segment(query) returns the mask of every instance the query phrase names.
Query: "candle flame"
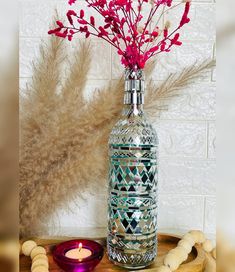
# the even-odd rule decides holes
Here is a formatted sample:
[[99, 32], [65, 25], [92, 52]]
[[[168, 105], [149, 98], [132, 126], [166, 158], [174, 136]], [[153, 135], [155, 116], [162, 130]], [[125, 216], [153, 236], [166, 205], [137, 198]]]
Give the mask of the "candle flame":
[[83, 245], [81, 244], [83, 243], [79, 243], [79, 253], [81, 250]]

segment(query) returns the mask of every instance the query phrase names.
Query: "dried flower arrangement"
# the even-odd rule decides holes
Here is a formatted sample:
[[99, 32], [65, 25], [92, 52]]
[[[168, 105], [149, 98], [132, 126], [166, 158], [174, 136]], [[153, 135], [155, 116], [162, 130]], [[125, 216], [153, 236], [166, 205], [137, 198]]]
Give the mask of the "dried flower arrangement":
[[[83, 192], [92, 185], [93, 189], [101, 182], [106, 180], [107, 172], [107, 142], [110, 131], [115, 123], [122, 108], [122, 101], [124, 82], [122, 78], [104, 89], [95, 93], [91, 101], [85, 101], [84, 94], [87, 77], [92, 61], [90, 44], [81, 43], [76, 52], [74, 62], [66, 78], [65, 82], [61, 82], [61, 69], [66, 57], [63, 41], [52, 38], [48, 47], [42, 47], [39, 62], [34, 65], [34, 74], [32, 82], [22, 99], [20, 158], [20, 223], [22, 235], [28, 235], [42, 229], [43, 224], [54, 212], [57, 208], [70, 201], [74, 197], [82, 197]], [[56, 27], [48, 32], [58, 37], [67, 38], [70, 42], [77, 33], [84, 33], [86, 38], [93, 36], [103, 39], [115, 47], [125, 68], [134, 69], [144, 69], [148, 78], [150, 78], [155, 64], [147, 61], [152, 57], [164, 52], [169, 52], [174, 45], [181, 46], [179, 30], [189, 21], [190, 0], [184, 0], [173, 5], [173, 0], [140, 0], [136, 1], [128, 0], [86, 0], [88, 7], [96, 11], [102, 22], [98, 24], [98, 19], [93, 16], [86, 17], [83, 9], [67, 11], [68, 27], [61, 21], [56, 20]], [[145, 109], [152, 117], [166, 107], [169, 100], [201, 75], [204, 70], [214, 67], [214, 62], [209, 60], [186, 68], [180, 74], [171, 74], [160, 86], [156, 86], [151, 80], [147, 80], [147, 89]], [[184, 6], [180, 20], [174, 30], [167, 21], [164, 26], [160, 27], [160, 21], [167, 12], [181, 5]], [[70, 5], [75, 4], [76, 0], [69, 0]], [[148, 15], [143, 15], [144, 10], [149, 10]]]
[[[87, 78], [91, 65], [91, 46], [86, 43], [81, 43], [72, 59], [73, 63], [64, 83], [60, 80], [65, 76], [61, 68], [69, 57], [66, 53], [64, 42], [53, 37], [49, 41], [49, 45], [42, 45], [40, 58], [34, 65], [33, 77], [32, 82], [28, 84], [21, 97], [20, 132], [20, 180], [19, 184], [20, 196], [20, 227], [21, 235], [26, 236], [42, 231], [46, 234], [45, 223], [59, 207], [66, 207], [73, 197], [82, 197], [84, 191], [91, 186], [95, 192], [96, 186], [104, 186], [107, 173], [107, 140], [111, 129], [115, 122], [122, 108], [122, 102], [124, 83], [122, 78], [96, 93], [91, 101], [85, 101], [84, 95]], [[157, 87], [150, 79], [155, 64], [150, 62], [145, 68], [147, 79], [147, 89], [145, 106], [146, 112], [152, 117], [163, 109], [165, 109], [172, 98], [177, 95], [186, 87], [197, 80], [207, 69], [211, 69], [216, 64], [211, 59], [206, 61], [183, 69], [181, 73], [172, 74]]]
[[[86, 17], [83, 8], [78, 11], [72, 10], [68, 10], [67, 15], [69, 26], [65, 26], [62, 21], [56, 21], [57, 27], [47, 32], [59, 37], [66, 38], [71, 41], [76, 33], [84, 33], [87, 39], [90, 35], [101, 38], [117, 49], [118, 54], [122, 57], [121, 62], [126, 68], [135, 69], [143, 69], [147, 61], [152, 57], [164, 52], [169, 52], [174, 45], [179, 46], [183, 43], [179, 40], [180, 36], [179, 30], [186, 24], [189, 23], [190, 0], [184, 0], [173, 5], [173, 0], [138, 0], [137, 4], [132, 0], [86, 0], [88, 8], [93, 8], [102, 19], [102, 25], [96, 22], [94, 16]], [[164, 14], [184, 3], [184, 8], [182, 16], [177, 26], [173, 30], [168, 20], [163, 27], [158, 26]], [[143, 15], [143, 10], [148, 10], [149, 4], [150, 6], [147, 17]], [[68, 0], [69, 4], [72, 5], [77, 1], [75, 0]]]

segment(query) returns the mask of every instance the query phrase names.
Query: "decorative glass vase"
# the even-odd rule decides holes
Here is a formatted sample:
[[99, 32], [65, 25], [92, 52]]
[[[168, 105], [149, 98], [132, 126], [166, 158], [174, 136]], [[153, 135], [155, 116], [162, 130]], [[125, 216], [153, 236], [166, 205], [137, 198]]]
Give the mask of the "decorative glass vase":
[[149, 266], [154, 260], [157, 254], [157, 158], [158, 140], [157, 135], [151, 124], [147, 120], [144, 114], [143, 108], [144, 100], [144, 74], [142, 70], [126, 70], [125, 77], [125, 86], [124, 107], [120, 119], [114, 127], [111, 133], [109, 143], [109, 156], [110, 160], [109, 173], [108, 234], [107, 246], [109, 259], [115, 264], [130, 269], [139, 269]]

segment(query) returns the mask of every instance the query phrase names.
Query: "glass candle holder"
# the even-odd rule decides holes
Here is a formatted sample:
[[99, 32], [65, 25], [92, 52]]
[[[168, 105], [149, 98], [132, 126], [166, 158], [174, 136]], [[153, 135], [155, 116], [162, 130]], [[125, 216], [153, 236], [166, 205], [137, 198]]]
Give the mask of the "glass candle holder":
[[[104, 250], [102, 246], [98, 243], [94, 241], [90, 240], [78, 239], [80, 240], [73, 240], [64, 242], [56, 246], [53, 252], [53, 256], [54, 260], [58, 265], [61, 268], [65, 271], [70, 272], [88, 272], [93, 271], [96, 266], [98, 265], [102, 258], [104, 254]], [[77, 259], [68, 257], [68, 252], [70, 252], [75, 249], [79, 249], [81, 246], [82, 243], [82, 249], [84, 249], [85, 254], [90, 251], [90, 256], [82, 258], [81, 257], [75, 258]]]

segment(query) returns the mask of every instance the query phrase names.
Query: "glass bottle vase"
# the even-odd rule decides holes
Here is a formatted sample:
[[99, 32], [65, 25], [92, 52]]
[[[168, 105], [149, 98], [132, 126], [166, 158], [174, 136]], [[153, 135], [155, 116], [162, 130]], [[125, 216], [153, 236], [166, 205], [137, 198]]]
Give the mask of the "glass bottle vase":
[[144, 74], [142, 70], [126, 70], [125, 75], [125, 84], [124, 107], [120, 118], [112, 130], [109, 141], [109, 189], [108, 212], [108, 231], [107, 246], [109, 259], [115, 264], [130, 269], [139, 269], [149, 266], [154, 260], [157, 254], [157, 172], [158, 168], [157, 161], [158, 140], [157, 135], [151, 124], [147, 120], [143, 111], [144, 97]]

